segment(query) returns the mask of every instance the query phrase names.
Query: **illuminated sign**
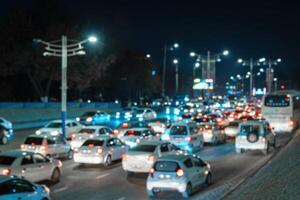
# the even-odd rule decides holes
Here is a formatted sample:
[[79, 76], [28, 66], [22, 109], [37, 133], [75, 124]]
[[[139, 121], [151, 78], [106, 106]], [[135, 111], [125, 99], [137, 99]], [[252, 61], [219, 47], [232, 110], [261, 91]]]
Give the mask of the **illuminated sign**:
[[193, 88], [195, 90], [212, 90], [214, 89], [213, 84], [213, 80], [211, 79], [203, 79], [205, 80], [198, 79], [194, 79], [194, 83]]

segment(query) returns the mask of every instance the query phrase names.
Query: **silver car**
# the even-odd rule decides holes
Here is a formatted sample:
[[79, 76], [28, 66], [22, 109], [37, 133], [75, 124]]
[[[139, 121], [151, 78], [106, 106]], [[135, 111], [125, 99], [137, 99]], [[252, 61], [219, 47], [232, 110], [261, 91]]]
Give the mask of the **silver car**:
[[24, 151], [28, 151], [32, 152], [39, 153], [47, 157], [63, 158], [72, 159], [73, 157], [73, 151], [70, 146], [62, 136], [62, 135], [53, 136], [48, 134], [49, 135], [31, 135], [26, 138], [24, 143], [20, 145], [21, 150]]
[[126, 152], [122, 159], [122, 166], [124, 170], [125, 171], [129, 174], [136, 173], [145, 173], [149, 172], [149, 171], [156, 159], [163, 155], [165, 153], [181, 150], [176, 146], [174, 145], [169, 142], [159, 141], [147, 141], [138, 145]]
[[157, 159], [153, 166], [150, 170], [147, 180], [147, 192], [150, 197], [154, 197], [158, 192], [163, 191], [177, 191], [181, 193], [184, 198], [188, 198], [192, 193], [194, 189], [198, 187], [203, 185], [207, 185], [211, 184], [212, 180], [212, 174], [211, 169], [209, 164], [203, 161], [198, 157], [186, 154], [174, 153], [168, 153]]
[[83, 128], [77, 133], [72, 134], [72, 139], [70, 143], [72, 149], [79, 148], [86, 140], [91, 139], [98, 136], [113, 135], [113, 130], [106, 126], [89, 126]]
[[224, 129], [220, 127], [213, 124], [208, 124], [204, 126], [200, 126], [200, 130], [203, 136], [204, 143], [209, 143], [215, 145], [219, 143], [226, 143], [226, 137]]
[[126, 131], [124, 135], [121, 137], [119, 137], [119, 139], [131, 148], [144, 141], [158, 141], [160, 140], [160, 136], [159, 134], [157, 135], [152, 129], [148, 128], [134, 128]]
[[2, 152], [0, 155], [0, 170], [3, 175], [14, 175], [25, 178], [31, 181], [36, 182], [46, 180], [50, 180], [54, 182], [59, 182], [62, 171], [62, 165], [61, 161], [57, 160], [49, 159], [38, 153], [28, 152], [17, 150], [11, 150], [13, 151]]
[[127, 148], [119, 139], [115, 137], [105, 136], [100, 136], [92, 139], [89, 139], [84, 142], [80, 148], [76, 148], [74, 151], [74, 162], [82, 164], [104, 164], [104, 166], [108, 166], [113, 162], [111, 161], [119, 160], [123, 157], [122, 156], [127, 149]]

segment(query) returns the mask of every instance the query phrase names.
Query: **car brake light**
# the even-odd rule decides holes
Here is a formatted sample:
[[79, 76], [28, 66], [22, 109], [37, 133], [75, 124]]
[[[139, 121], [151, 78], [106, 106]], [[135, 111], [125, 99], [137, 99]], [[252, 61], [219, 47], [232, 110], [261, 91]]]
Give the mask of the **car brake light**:
[[72, 139], [75, 139], [76, 138], [76, 134], [72, 134]]
[[128, 128], [128, 123], [123, 123], [122, 126], [122, 128]]
[[2, 174], [7, 176], [11, 175], [11, 171], [12, 173], [11, 169], [3, 169], [2, 172]]
[[25, 145], [23, 144], [21, 144], [20, 147], [20, 149], [25, 149]]
[[262, 142], [266, 142], [266, 137], [262, 137], [261, 141], [262, 139]]
[[74, 153], [78, 153], [79, 151], [78, 147], [77, 149], [76, 147], [74, 150]]
[[149, 173], [151, 176], [153, 178], [155, 170], [153, 169], [155, 168], [151, 168], [149, 171]]
[[104, 151], [103, 150], [102, 148], [98, 148], [96, 151], [96, 154], [100, 154]]
[[113, 129], [113, 133], [116, 135], [119, 134], [119, 131], [115, 129], [114, 131]]
[[153, 163], [155, 160], [155, 156], [151, 155], [149, 156], [148, 157], [148, 162], [149, 162]]
[[176, 174], [179, 178], [180, 177], [184, 175], [184, 173], [182, 169], [178, 169], [176, 172]]
[[223, 130], [221, 130], [221, 134], [224, 134], [226, 132]]
[[190, 142], [192, 139], [191, 137], [186, 137], [185, 140]]
[[293, 127], [294, 125], [294, 123], [291, 119], [289, 123], [290, 125], [291, 126]]
[[122, 161], [126, 161], [127, 159], [127, 155], [123, 154], [122, 157]]

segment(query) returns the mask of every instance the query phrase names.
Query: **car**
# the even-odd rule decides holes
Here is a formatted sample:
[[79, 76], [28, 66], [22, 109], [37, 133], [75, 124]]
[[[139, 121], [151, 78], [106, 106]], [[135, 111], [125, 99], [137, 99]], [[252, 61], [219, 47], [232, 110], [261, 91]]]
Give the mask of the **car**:
[[158, 118], [154, 119], [146, 121], [147, 125], [154, 130], [155, 133], [159, 133], [161, 134], [165, 132], [166, 128], [167, 128], [171, 125], [171, 121], [167, 118]]
[[91, 139], [98, 136], [105, 135], [113, 135], [113, 133], [112, 129], [106, 126], [88, 126], [83, 128], [76, 133], [72, 134], [72, 138], [70, 144], [72, 149], [74, 149], [80, 147], [87, 139]]
[[119, 125], [119, 127], [113, 130], [113, 133], [119, 137], [122, 137], [127, 131], [128, 130], [134, 128], [149, 128], [148, 123], [147, 123], [144, 121], [127, 121], [129, 122], [124, 122]]
[[118, 118], [126, 119], [128, 120], [132, 118], [136, 113], [136, 110], [139, 108], [135, 106], [131, 106], [133, 107], [128, 107], [121, 109], [123, 110], [119, 112], [119, 110], [116, 114], [116, 116], [120, 116]]
[[39, 199], [46, 200], [50, 200], [50, 190], [47, 186], [35, 184], [22, 178], [20, 178], [13, 176], [8, 176], [0, 175], [0, 199], [3, 200], [17, 200], [21, 199], [32, 200]]
[[226, 136], [231, 137], [236, 137], [237, 134], [240, 121], [236, 121], [238, 120], [229, 122], [229, 125], [224, 129]]
[[149, 171], [146, 184], [147, 192], [149, 197], [155, 197], [158, 192], [165, 191], [176, 191], [180, 193], [185, 198], [189, 198], [194, 190], [201, 186], [210, 185], [212, 182], [212, 173], [211, 168], [209, 164], [205, 162], [199, 157], [187, 154], [179, 153], [167, 153], [157, 159], [153, 166]]
[[136, 110], [136, 113], [135, 118], [141, 121], [144, 120], [148, 120], [153, 119], [157, 117], [157, 113], [152, 109], [148, 108], [140, 108]]
[[151, 128], [133, 128], [128, 130], [127, 130], [125, 134], [121, 137], [119, 137], [119, 139], [131, 148], [144, 141], [159, 141], [160, 139], [160, 134], [156, 134]]
[[222, 127], [212, 124], [208, 124], [200, 126], [200, 130], [203, 136], [203, 139], [204, 143], [209, 143], [215, 145], [219, 143], [226, 143], [226, 137], [224, 129]]
[[7, 120], [4, 118], [0, 118], [0, 144], [6, 144], [13, 139], [14, 134], [12, 126], [12, 123]]
[[85, 113], [79, 117], [76, 118], [76, 121], [79, 122], [84, 125], [96, 125], [105, 124], [110, 121], [111, 115], [104, 111], [90, 111]]
[[0, 152], [0, 170], [2, 175], [6, 175], [8, 176], [13, 175], [25, 178], [33, 182], [38, 182], [46, 180], [49, 180], [55, 183], [59, 181], [62, 173], [62, 165], [61, 161], [47, 158], [40, 154], [32, 152], [16, 150], [10, 150], [12, 151]]
[[127, 172], [128, 175], [131, 175], [133, 173], [148, 173], [156, 159], [161, 156], [165, 153], [175, 151], [181, 151], [179, 150], [181, 149], [174, 145], [169, 142], [163, 141], [145, 141], [130, 149], [123, 155], [122, 160], [122, 166], [123, 170]]
[[[43, 127], [39, 129], [36, 131], [36, 135], [45, 135], [50, 134], [54, 136], [61, 134], [62, 134], [62, 121], [60, 120], [54, 120], [50, 122]], [[71, 138], [71, 135], [74, 133], [78, 132], [82, 127], [82, 125], [75, 120], [66, 120], [65, 125], [66, 123], [66, 138]]]
[[162, 140], [173, 142], [172, 143], [180, 148], [188, 151], [189, 152], [193, 152], [197, 150], [201, 150], [203, 147], [203, 136], [200, 131], [200, 129], [196, 123], [194, 122], [187, 122], [187, 123], [179, 121], [172, 124], [165, 134], [164, 133], [161, 137]]
[[20, 149], [23, 151], [28, 151], [32, 152], [39, 153], [47, 157], [62, 158], [72, 159], [73, 157], [73, 151], [71, 148], [70, 144], [68, 144], [66, 140], [60, 135], [54, 136], [49, 134], [47, 135], [30, 135], [26, 138], [24, 143], [20, 145]]
[[235, 142], [235, 148], [237, 153], [241, 153], [245, 150], [261, 150], [264, 154], [268, 154], [270, 146], [271, 146], [275, 147], [276, 143], [276, 135], [270, 125], [267, 121], [246, 121], [248, 122], [244, 122], [240, 123], [238, 131]]
[[74, 152], [74, 162], [81, 164], [104, 164], [102, 165], [107, 166], [111, 165], [112, 161], [119, 160], [121, 160], [122, 156], [127, 149], [128, 149], [117, 137], [105, 136], [99, 136], [94, 138], [86, 140], [82, 145], [81, 147], [75, 149]]

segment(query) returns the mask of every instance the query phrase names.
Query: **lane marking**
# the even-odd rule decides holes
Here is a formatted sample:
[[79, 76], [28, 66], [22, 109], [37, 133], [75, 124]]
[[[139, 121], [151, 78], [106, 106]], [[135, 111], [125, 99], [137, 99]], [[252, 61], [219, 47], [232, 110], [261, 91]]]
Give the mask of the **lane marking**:
[[118, 198], [117, 200], [125, 200], [127, 198], [124, 197], [120, 197], [122, 198]]
[[100, 179], [110, 175], [110, 173], [108, 173], [106, 174], [100, 175], [96, 177], [96, 179]]
[[52, 193], [56, 193], [64, 191], [68, 189], [69, 188], [65, 186], [65, 187], [60, 188], [56, 189], [53, 190]]

